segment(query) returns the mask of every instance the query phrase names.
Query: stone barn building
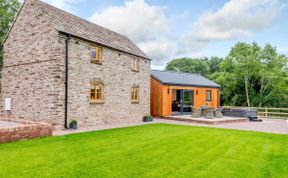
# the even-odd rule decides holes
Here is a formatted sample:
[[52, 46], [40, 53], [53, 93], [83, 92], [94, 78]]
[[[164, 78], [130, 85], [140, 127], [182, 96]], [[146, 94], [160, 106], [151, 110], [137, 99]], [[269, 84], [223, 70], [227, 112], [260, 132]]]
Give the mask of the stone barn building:
[[38, 0], [25, 0], [4, 42], [4, 61], [1, 81], [2, 115], [29, 120], [39, 121], [51, 123], [57, 127], [66, 127], [72, 119], [77, 120], [80, 126], [87, 126], [107, 123], [140, 121], [144, 115], [150, 113], [150, 60], [134, 43], [124, 36], [70, 14]]

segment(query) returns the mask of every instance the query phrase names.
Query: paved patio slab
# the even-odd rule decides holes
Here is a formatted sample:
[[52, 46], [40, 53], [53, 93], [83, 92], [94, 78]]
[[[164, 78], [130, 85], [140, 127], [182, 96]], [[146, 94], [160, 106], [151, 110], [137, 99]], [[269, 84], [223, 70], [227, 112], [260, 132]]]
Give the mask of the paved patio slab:
[[177, 116], [178, 115], [174, 116], [169, 116], [157, 118], [160, 119], [170, 120], [181, 121], [193, 123], [203, 124], [214, 125], [223, 124], [232, 123], [247, 122], [250, 120], [246, 118], [229, 117], [217, 118], [211, 119], [207, 119], [203, 117], [199, 118], [193, 118], [189, 115], [181, 115]]
[[262, 118], [263, 122], [250, 122], [244, 123], [230, 124], [226, 124], [215, 126], [221, 128], [225, 128], [241, 130], [248, 130], [264, 132], [272, 133], [287, 134], [288, 134], [288, 120], [269, 119], [263, 119]]
[[288, 134], [288, 120], [268, 119], [263, 119], [263, 122], [252, 122], [232, 123], [225, 124], [211, 125], [195, 123], [192, 123], [179, 121], [171, 120], [155, 119], [155, 123], [161, 123], [176, 124], [183, 125], [200, 126], [218, 128], [230, 129], [241, 130], [245, 130], [262, 132], [280, 134]]

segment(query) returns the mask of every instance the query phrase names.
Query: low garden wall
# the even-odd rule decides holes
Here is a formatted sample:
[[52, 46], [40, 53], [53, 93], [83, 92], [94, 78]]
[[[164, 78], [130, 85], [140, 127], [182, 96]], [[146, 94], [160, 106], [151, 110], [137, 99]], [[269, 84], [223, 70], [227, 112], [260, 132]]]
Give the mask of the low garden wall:
[[5, 143], [15, 141], [37, 138], [49, 136], [53, 136], [52, 135], [53, 128], [51, 124], [35, 122], [22, 120], [6, 118], [0, 118], [0, 122], [1, 121], [9, 122], [17, 124], [17, 126], [0, 128], [0, 143]]

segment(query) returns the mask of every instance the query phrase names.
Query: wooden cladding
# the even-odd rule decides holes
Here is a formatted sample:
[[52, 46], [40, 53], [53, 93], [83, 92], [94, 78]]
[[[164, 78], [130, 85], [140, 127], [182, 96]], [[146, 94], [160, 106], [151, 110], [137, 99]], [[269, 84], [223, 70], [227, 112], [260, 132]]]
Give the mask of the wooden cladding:
[[[151, 115], [156, 116], [168, 116], [172, 115], [172, 111], [173, 93], [175, 93], [175, 90], [190, 90], [194, 92], [193, 100], [193, 107], [196, 108], [201, 108], [201, 106], [206, 105], [216, 108], [219, 107], [220, 103], [220, 95], [219, 88], [210, 88], [200, 87], [182, 86], [164, 85], [158, 81], [153, 78], [151, 78], [151, 92], [150, 96], [151, 106]], [[209, 100], [211, 101], [207, 102], [207, 99]]]

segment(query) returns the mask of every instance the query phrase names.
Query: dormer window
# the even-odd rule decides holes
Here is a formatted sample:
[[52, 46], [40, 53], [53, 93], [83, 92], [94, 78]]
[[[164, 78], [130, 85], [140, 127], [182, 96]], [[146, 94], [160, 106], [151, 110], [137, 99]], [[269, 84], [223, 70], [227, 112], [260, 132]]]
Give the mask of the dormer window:
[[90, 49], [90, 56], [91, 62], [96, 63], [101, 63], [102, 61], [102, 48], [95, 46], [91, 46]]
[[133, 58], [132, 61], [132, 71], [139, 72], [139, 59], [135, 58]]

